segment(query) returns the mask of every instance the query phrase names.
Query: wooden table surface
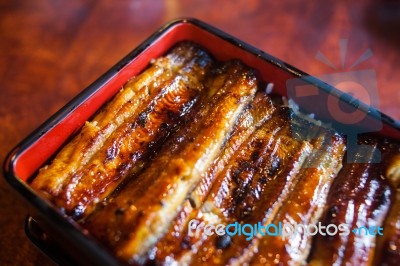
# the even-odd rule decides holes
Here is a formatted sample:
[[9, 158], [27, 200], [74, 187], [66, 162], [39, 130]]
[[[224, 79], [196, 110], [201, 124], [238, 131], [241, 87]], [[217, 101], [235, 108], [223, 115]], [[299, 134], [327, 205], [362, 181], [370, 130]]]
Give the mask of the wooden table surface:
[[[305, 6], [304, 1], [287, 0], [281, 1], [242, 0], [230, 1], [192, 0], [188, 1], [136, 0], [103, 1], [91, 0], [71, 0], [67, 1], [41, 0], [34, 1], [18, 0], [10, 1], [0, 0], [0, 7], [0, 161], [4, 161], [7, 152], [35, 128], [159, 27], [169, 20], [179, 17], [195, 17], [211, 24], [311, 74], [317, 75], [339, 73], [357, 70], [372, 69], [376, 74], [380, 110], [400, 120], [400, 27], [399, 6], [389, 1], [309, 1]], [[52, 265], [51, 261], [39, 252], [24, 235], [23, 226], [29, 206], [0, 177], [0, 265]], [[351, 65], [369, 48], [373, 55], [350, 70]], [[342, 67], [339, 45], [341, 39], [347, 40], [346, 56]], [[318, 53], [326, 56], [336, 69], [316, 59]]]

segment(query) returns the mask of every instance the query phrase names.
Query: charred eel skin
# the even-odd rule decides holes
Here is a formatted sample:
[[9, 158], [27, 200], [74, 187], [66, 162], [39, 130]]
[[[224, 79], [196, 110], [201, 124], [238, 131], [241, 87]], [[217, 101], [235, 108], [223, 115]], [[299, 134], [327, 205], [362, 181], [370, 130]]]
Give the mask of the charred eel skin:
[[212, 64], [212, 60], [207, 53], [188, 43], [183, 43], [165, 57], [157, 60], [155, 64], [142, 74], [126, 84], [124, 88], [107, 107], [105, 111], [98, 114], [92, 122], [88, 122], [74, 140], [61, 151], [51, 165], [42, 169], [32, 183], [32, 187], [44, 195], [57, 206], [76, 219], [86, 217], [93, 209], [95, 205], [109, 195], [129, 174], [133, 175], [141, 169], [153, 151], [160, 146], [179, 123], [181, 117], [186, 115], [197, 100], [203, 87], [202, 82], [205, 74]]
[[[106, 230], [106, 234], [101, 230], [91, 230], [96, 237], [103, 239], [114, 244], [113, 248], [119, 259], [133, 263], [140, 263], [146, 259], [146, 254], [167, 231], [169, 225], [173, 220], [188, 194], [201, 179], [201, 174], [208, 169], [220, 152], [234, 127], [237, 120], [246, 106], [254, 99], [257, 87], [255, 76], [249, 68], [245, 67], [235, 60], [234, 62], [228, 63], [228, 67], [222, 67], [222, 76], [226, 70], [233, 69], [233, 78], [237, 80], [233, 83], [231, 79], [226, 80], [215, 94], [216, 100], [215, 108], [210, 109], [206, 116], [198, 121], [198, 125], [192, 125], [199, 130], [191, 133], [187, 142], [180, 143], [182, 147], [175, 153], [167, 159], [166, 167], [155, 173], [151, 170], [142, 172], [142, 179], [151, 180], [151, 185], [145, 188], [147, 193], [133, 202], [131, 188], [140, 185], [134, 182], [129, 184], [100, 212], [98, 216], [94, 215], [88, 222], [88, 228], [96, 229], [96, 222], [102, 221], [101, 227]], [[110, 219], [112, 213], [114, 217], [117, 210], [122, 210], [116, 219]], [[218, 75], [211, 79], [219, 79]], [[160, 151], [160, 156], [165, 158]]]

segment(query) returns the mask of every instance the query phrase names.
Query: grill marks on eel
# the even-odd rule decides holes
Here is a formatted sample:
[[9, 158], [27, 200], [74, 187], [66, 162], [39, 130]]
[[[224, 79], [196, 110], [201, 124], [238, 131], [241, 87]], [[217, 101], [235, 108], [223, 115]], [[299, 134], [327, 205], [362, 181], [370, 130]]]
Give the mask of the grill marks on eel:
[[153, 149], [157, 148], [168, 136], [170, 132], [179, 122], [179, 116], [184, 116], [198, 98], [203, 87], [202, 80], [207, 70], [211, 66], [212, 62], [208, 55], [197, 47], [186, 42], [177, 47], [167, 56], [159, 59], [145, 72], [127, 83], [124, 88], [108, 106], [94, 118], [92, 122], [87, 122], [80, 134], [75, 137], [59, 154], [50, 166], [43, 168], [32, 183], [32, 187], [38, 190], [68, 214], [76, 218], [87, 216], [92, 210], [96, 203], [102, 200], [107, 196], [127, 177], [128, 173], [132, 174], [140, 170]]
[[201, 181], [190, 194], [174, 220], [169, 227], [168, 232], [157, 244], [150, 252], [152, 259], [156, 259], [163, 262], [169, 255], [180, 252], [182, 243], [187, 240], [184, 239], [187, 232], [187, 224], [191, 215], [197, 210], [198, 211], [209, 192], [211, 187], [215, 180], [220, 174], [237, 151], [241, 149], [248, 138], [257, 128], [270, 118], [275, 109], [269, 97], [262, 93], [258, 93], [252, 103], [248, 106], [239, 119], [233, 130], [229, 139], [218, 157], [202, 176]]
[[[220, 68], [211, 78], [210, 85], [222, 86], [217, 88], [210, 88], [217, 92], [211, 96], [211, 107], [202, 119], [194, 120], [192, 127], [198, 129], [191, 132], [184, 142], [178, 143], [174, 153], [170, 156], [169, 147], [164, 144], [165, 150], [161, 150], [152, 163], [154, 167], [150, 167], [141, 174], [139, 178], [126, 185], [122, 191], [102, 210], [90, 217], [86, 224], [87, 228], [97, 237], [103, 240], [114, 249], [118, 257], [122, 260], [139, 263], [145, 259], [146, 254], [166, 232], [170, 223], [176, 215], [181, 205], [190, 192], [200, 180], [202, 173], [208, 169], [218, 155], [231, 132], [237, 119], [248, 104], [253, 100], [256, 90], [256, 81], [252, 71], [235, 61]], [[141, 197], [133, 196], [132, 190], [138, 191], [138, 187], [144, 184], [145, 193]], [[230, 76], [234, 79], [227, 79], [223, 82], [219, 82], [221, 74]], [[118, 215], [111, 215], [122, 209]], [[157, 160], [161, 160], [160, 165]], [[154, 171], [155, 167], [159, 171]]]
[[[192, 213], [191, 219], [215, 223], [212, 219], [225, 224], [236, 221], [241, 222], [248, 220], [261, 211], [257, 207], [257, 202], [263, 198], [264, 188], [268, 176], [273, 176], [284, 169], [286, 164], [301, 146], [301, 144], [292, 142], [293, 146], [289, 146], [285, 141], [290, 128], [288, 108], [279, 108], [273, 115], [271, 119], [267, 120], [261, 127], [254, 132], [232, 158], [230, 162], [221, 173], [211, 189], [210, 193], [199, 210]], [[235, 255], [238, 251], [250, 243], [246, 240], [242, 241], [239, 236], [227, 239], [223, 239], [215, 235], [211, 236], [206, 239], [197, 236], [191, 237], [185, 235], [186, 245], [192, 249], [182, 251], [181, 255], [175, 258], [181, 263], [190, 263], [195, 265], [204, 263], [208, 265], [219, 264], [225, 264], [230, 256]], [[251, 196], [246, 193], [252, 191]]]
[[[344, 139], [339, 136], [323, 130], [315, 140], [311, 141], [313, 148], [313, 152], [306, 160], [299, 173], [298, 180], [296, 184], [271, 221], [273, 224], [288, 223], [293, 226], [297, 223], [306, 224], [316, 224], [321, 216], [330, 186], [334, 178], [342, 166], [341, 163], [345, 148]], [[281, 236], [263, 236], [260, 240], [255, 254], [251, 261], [250, 265], [274, 265], [272, 264], [296, 265], [301, 264], [307, 257], [310, 250], [312, 237], [306, 236], [304, 232], [284, 238]]]
[[[282, 116], [283, 122], [279, 131], [275, 134], [271, 134], [267, 136], [271, 141], [265, 154], [261, 165], [255, 172], [250, 182], [240, 194], [236, 201], [240, 203], [232, 210], [234, 219], [240, 223], [257, 224], [257, 223], [266, 224], [270, 223], [286, 200], [296, 184], [301, 172], [301, 168], [304, 164], [305, 159], [309, 156], [312, 151], [313, 146], [307, 141], [301, 140], [297, 140], [291, 137], [292, 133], [287, 116], [288, 110], [284, 107]], [[241, 265], [245, 262], [249, 262], [253, 255], [258, 245], [260, 236], [256, 234], [253, 239], [249, 240], [244, 236], [236, 236], [232, 237], [230, 246], [224, 250], [222, 254], [214, 263]]]

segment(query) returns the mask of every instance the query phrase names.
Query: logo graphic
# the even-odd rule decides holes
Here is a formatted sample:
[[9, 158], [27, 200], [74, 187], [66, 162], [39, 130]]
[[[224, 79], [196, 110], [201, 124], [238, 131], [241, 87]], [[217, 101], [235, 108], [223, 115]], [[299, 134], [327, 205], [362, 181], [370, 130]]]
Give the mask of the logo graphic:
[[[379, 99], [376, 78], [376, 72], [372, 69], [368, 69], [354, 70], [358, 65], [372, 56], [372, 52], [369, 48], [353, 63], [348, 68], [346, 65], [347, 39], [341, 39], [339, 43], [341, 62], [341, 71], [320, 51], [316, 55], [316, 59], [331, 67], [334, 71], [334, 73], [314, 77], [306, 76], [287, 80], [287, 95], [294, 110], [300, 109], [310, 114], [319, 114], [316, 118], [327, 122], [326, 126], [330, 127], [346, 136], [347, 140], [347, 161], [350, 163], [380, 162], [381, 157], [379, 150], [373, 150], [372, 146], [358, 143], [358, 138], [359, 134], [379, 131], [382, 126], [380, 115], [381, 114], [374, 109], [379, 107]], [[292, 126], [293, 136], [297, 138], [306, 138], [306, 132], [299, 132], [295, 125], [296, 121], [292, 120]]]
[[334, 224], [322, 225], [320, 221], [316, 224], [294, 224], [283, 222], [285, 223], [280, 222], [277, 224], [272, 223], [266, 224], [259, 223], [255, 224], [242, 223], [236, 222], [225, 225], [226, 224], [216, 224], [208, 223], [194, 219], [189, 221], [188, 232], [189, 237], [199, 237], [206, 238], [215, 234], [219, 236], [227, 235], [227, 236], [232, 237], [236, 235], [241, 236], [241, 235], [245, 236], [247, 241], [249, 241], [258, 236], [272, 236], [281, 237], [282, 239], [293, 238], [299, 234], [303, 234], [307, 236], [313, 236], [317, 234], [324, 236], [333, 236], [337, 234], [347, 236], [351, 232], [356, 235], [365, 236], [370, 236], [383, 235], [383, 228], [379, 226], [374, 226], [368, 227], [362, 226], [357, 228], [351, 229], [349, 225], [342, 223], [338, 225]]

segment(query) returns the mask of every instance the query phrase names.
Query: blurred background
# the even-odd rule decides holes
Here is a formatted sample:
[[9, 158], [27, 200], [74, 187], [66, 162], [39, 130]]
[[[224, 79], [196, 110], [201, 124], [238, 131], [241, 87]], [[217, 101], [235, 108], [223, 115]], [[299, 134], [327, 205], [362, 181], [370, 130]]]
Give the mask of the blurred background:
[[[172, 19], [182, 17], [193, 17], [204, 21], [270, 54], [279, 58], [312, 75], [322, 75], [369, 69], [375, 71], [379, 100], [379, 108], [385, 113], [400, 120], [400, 4], [396, 1], [307, 1], [285, 0], [278, 1], [242, 0], [223, 1], [219, 0], [124, 0], [112, 1], [84, 0], [37, 0], [33, 1], [19, 0], [8, 1], [0, 0], [0, 162], [4, 161], [7, 152], [35, 128], [161, 26]], [[0, 265], [52, 265], [51, 261], [39, 252], [26, 238], [23, 231], [23, 223], [29, 207], [15, 194], [1, 175], [0, 180]]]

